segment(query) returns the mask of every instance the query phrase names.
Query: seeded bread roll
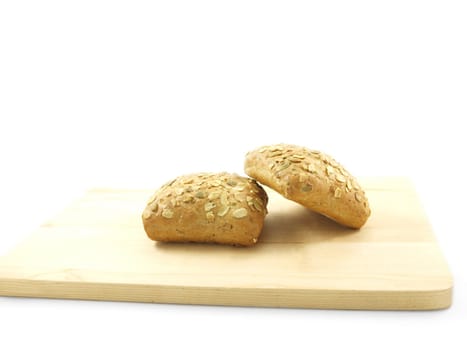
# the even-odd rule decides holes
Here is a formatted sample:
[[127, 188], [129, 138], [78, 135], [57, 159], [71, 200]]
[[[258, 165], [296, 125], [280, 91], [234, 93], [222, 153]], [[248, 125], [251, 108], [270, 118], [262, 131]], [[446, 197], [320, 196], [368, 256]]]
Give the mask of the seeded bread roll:
[[204, 242], [248, 246], [256, 243], [263, 227], [268, 198], [264, 190], [254, 180], [234, 174], [224, 173], [198, 173], [179, 177], [161, 187], [149, 201], [142, 215], [144, 228], [149, 238], [156, 241], [175, 242]]
[[354, 177], [347, 172], [342, 166], [329, 156], [323, 153], [295, 145], [283, 144], [278, 144], [259, 148], [248, 153], [245, 162], [245, 172], [259, 182], [272, 188], [287, 198], [301, 204], [310, 209], [328, 217], [341, 224], [353, 228], [360, 228], [367, 220], [371, 212], [364, 192]]

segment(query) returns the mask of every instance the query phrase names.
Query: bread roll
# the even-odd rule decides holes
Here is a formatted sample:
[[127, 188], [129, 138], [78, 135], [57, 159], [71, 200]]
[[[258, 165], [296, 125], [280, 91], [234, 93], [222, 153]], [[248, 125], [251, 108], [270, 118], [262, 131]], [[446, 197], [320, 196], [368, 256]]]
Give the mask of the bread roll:
[[328, 217], [343, 225], [353, 228], [359, 228], [364, 225], [371, 213], [368, 201], [363, 190], [355, 178], [330, 156], [318, 151], [312, 150], [299, 146], [287, 144], [278, 144], [259, 148], [247, 153], [245, 161], [245, 172], [260, 183], [268, 186], [275, 190], [285, 197], [303, 205], [312, 210]]
[[201, 242], [248, 246], [256, 243], [263, 227], [268, 199], [264, 189], [253, 180], [235, 174], [223, 173], [198, 173], [179, 177], [161, 187], [149, 201], [142, 215], [144, 228], [149, 238], [156, 241], [173, 242]]

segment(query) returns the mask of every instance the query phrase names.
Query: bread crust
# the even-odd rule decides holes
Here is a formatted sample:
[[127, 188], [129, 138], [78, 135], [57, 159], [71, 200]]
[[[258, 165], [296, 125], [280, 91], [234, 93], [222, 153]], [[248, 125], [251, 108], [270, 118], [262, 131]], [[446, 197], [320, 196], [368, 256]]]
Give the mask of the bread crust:
[[268, 198], [266, 193], [260, 185], [252, 179], [224, 172], [225, 173], [200, 173], [181, 176], [162, 186], [150, 199], [142, 215], [144, 228], [149, 238], [156, 241], [173, 242], [201, 242], [248, 246], [256, 243], [262, 230], [267, 209]]
[[286, 144], [276, 144], [259, 148], [247, 153], [245, 160], [245, 173], [259, 182], [272, 188], [288, 199], [292, 200], [341, 224], [353, 228], [359, 228], [364, 225], [371, 213], [368, 201], [364, 191], [356, 180], [346, 169], [327, 154], [296, 145]]

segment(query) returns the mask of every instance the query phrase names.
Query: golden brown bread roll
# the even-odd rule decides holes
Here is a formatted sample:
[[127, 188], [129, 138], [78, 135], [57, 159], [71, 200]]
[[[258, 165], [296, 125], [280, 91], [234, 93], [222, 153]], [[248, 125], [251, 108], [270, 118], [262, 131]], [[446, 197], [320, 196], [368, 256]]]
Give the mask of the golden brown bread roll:
[[144, 228], [149, 238], [156, 241], [175, 242], [207, 242], [248, 246], [256, 243], [263, 227], [268, 198], [264, 190], [254, 180], [234, 174], [224, 173], [198, 173], [179, 177], [161, 187], [149, 201], [142, 215]]
[[245, 172], [257, 181], [274, 189], [288, 199], [295, 201], [348, 227], [359, 228], [366, 222], [371, 212], [364, 192], [354, 177], [345, 170], [342, 166], [329, 156], [321, 152], [290, 144], [278, 144], [259, 148], [247, 153], [245, 161]]

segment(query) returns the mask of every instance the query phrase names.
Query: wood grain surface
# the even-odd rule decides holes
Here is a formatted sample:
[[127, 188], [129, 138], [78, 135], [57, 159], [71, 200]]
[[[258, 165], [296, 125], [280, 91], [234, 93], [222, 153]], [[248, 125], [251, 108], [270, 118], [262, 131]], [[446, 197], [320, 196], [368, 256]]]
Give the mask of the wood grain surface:
[[452, 278], [412, 184], [405, 178], [380, 177], [360, 179], [370, 201], [372, 214], [366, 225], [359, 231], [345, 228], [270, 191], [269, 211], [263, 232], [257, 245], [249, 248], [202, 244], [184, 244], [156, 243], [148, 239], [142, 227], [141, 213], [153, 190], [109, 189], [92, 189], [52, 220], [44, 224], [27, 239], [7, 255], [0, 258], [0, 295], [38, 297], [193, 304], [350, 309], [387, 309], [414, 310], [447, 308], [451, 305]]

